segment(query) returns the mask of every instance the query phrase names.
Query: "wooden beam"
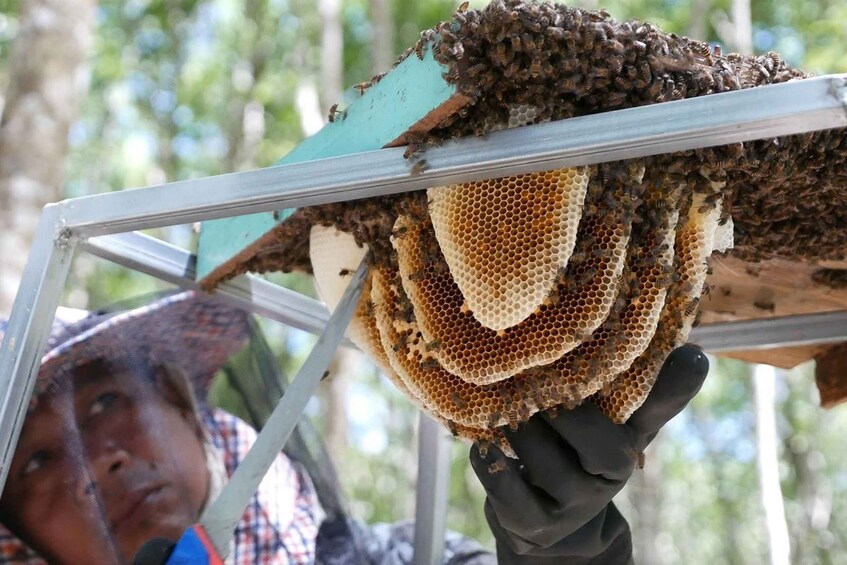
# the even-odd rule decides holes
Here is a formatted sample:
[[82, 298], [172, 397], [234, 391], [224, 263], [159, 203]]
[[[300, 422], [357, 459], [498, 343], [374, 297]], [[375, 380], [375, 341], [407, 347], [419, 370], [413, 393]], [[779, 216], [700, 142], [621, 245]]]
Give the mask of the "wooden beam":
[[[777, 259], [755, 263], [747, 262], [730, 256], [713, 258], [713, 273], [707, 278], [711, 291], [701, 299], [700, 324], [742, 320], [763, 319], [780, 316], [847, 310], [847, 288], [833, 288], [815, 281], [812, 276], [821, 268], [842, 268], [847, 266], [844, 262], [831, 262], [824, 265]], [[790, 369], [827, 351], [831, 346], [813, 345], [760, 350], [743, 350], [721, 353], [720, 356], [737, 359], [752, 363], [762, 363], [786, 369]]]

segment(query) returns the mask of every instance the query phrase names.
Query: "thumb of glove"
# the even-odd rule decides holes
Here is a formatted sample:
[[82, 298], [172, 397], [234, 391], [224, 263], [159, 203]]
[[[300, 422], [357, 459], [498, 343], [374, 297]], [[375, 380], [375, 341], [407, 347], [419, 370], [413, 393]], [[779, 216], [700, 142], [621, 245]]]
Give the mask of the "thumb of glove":
[[709, 369], [709, 361], [705, 354], [695, 345], [685, 345], [673, 351], [666, 360], [649, 395], [642, 405], [629, 419], [626, 424], [634, 431], [636, 448], [641, 451], [653, 440], [660, 429], [670, 420], [680, 412], [699, 391], [703, 384]]

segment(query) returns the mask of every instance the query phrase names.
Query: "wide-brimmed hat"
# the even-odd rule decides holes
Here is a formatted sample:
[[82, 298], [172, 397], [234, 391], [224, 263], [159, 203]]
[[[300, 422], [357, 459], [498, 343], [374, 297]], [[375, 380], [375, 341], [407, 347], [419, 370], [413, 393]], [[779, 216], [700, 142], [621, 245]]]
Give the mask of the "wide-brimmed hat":
[[[131, 354], [137, 359], [140, 354], [155, 362], [179, 366], [190, 379], [198, 395], [204, 396], [214, 375], [226, 362], [229, 357], [243, 348], [250, 337], [250, 315], [242, 310], [229, 306], [216, 297], [190, 291], [161, 298], [140, 307], [108, 312], [94, 312], [60, 307], [57, 311], [46, 346], [30, 407], [35, 406], [40, 395], [49, 394], [51, 384], [60, 382], [70, 369], [97, 359], [115, 359]], [[39, 557], [22, 541], [0, 523], [0, 562], [43, 564], [44, 560]], [[0, 319], [0, 341], [7, 330], [7, 320]]]
[[[45, 392], [61, 373], [96, 359], [118, 359], [131, 352], [135, 357], [142, 355], [157, 363], [167, 363], [181, 368], [192, 380], [196, 390], [205, 390], [211, 378], [225, 363], [229, 357], [244, 347], [250, 335], [249, 313], [226, 304], [216, 297], [190, 291], [165, 297], [140, 307], [118, 312], [94, 312], [65, 308], [58, 308], [42, 360], [33, 398]], [[8, 321], [0, 319], [0, 340], [5, 332]]]

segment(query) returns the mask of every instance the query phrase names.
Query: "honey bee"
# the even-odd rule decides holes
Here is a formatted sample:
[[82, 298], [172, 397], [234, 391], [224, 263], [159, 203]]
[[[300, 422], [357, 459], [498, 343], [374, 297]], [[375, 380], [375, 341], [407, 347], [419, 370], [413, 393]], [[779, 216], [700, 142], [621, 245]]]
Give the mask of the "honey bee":
[[[499, 459], [488, 466], [488, 473], [492, 475], [498, 474], [506, 469], [507, 465], [505, 459]], [[517, 428], [516, 424], [513, 429]]]
[[406, 348], [408, 341], [408, 335], [405, 333], [399, 333], [397, 340], [392, 346], [393, 351], [398, 353]]
[[450, 395], [450, 397], [455, 406], [461, 410], [466, 409], [468, 405], [455, 390]]
[[426, 169], [428, 165], [427, 161], [425, 159], [421, 159], [414, 164], [411, 169], [411, 176], [418, 176], [422, 174]]
[[496, 65], [501, 67], [507, 65], [506, 51], [506, 47], [504, 43], [499, 42], [494, 46], [488, 49], [488, 53], [490, 60]]
[[489, 66], [484, 63], [478, 63], [468, 68], [467, 73], [468, 77], [475, 77], [483, 72]]
[[513, 413], [509, 413], [507, 417], [508, 419], [508, 425], [510, 429], [514, 431], [518, 429], [519, 421], [518, 423], [517, 415]]
[[334, 103], [330, 108], [328, 116], [328, 121], [332, 123], [336, 121], [336, 119], [340, 117], [343, 118], [344, 114], [343, 112], [338, 110], [338, 103]]
[[564, 41], [569, 35], [567, 31], [559, 27], [548, 27], [545, 32], [550, 38], [557, 42]]
[[447, 420], [446, 423], [448, 429], [453, 437], [458, 437], [458, 429], [455, 423], [455, 422]]
[[404, 151], [404, 159], [412, 159], [416, 155], [420, 153], [423, 149], [422, 143], [418, 140], [413, 139], [409, 141], [409, 142]]
[[541, 62], [539, 58], [535, 56], [531, 64], [530, 70], [530, 74], [532, 78], [538, 78], [541, 74]]
[[464, 56], [464, 45], [460, 42], [456, 42], [453, 46], [451, 50], [451, 55], [458, 59], [462, 59]]
[[697, 310], [699, 303], [700, 298], [694, 298], [685, 306], [684, 313], [685, 316], [688, 317], [694, 314]]
[[644, 452], [635, 449], [630, 447], [626, 449], [627, 454], [631, 457], [635, 465], [639, 469], [643, 469], [646, 461]]
[[441, 341], [439, 340], [435, 340], [425, 345], [425, 350], [428, 351], [436, 351], [441, 349]]
[[442, 78], [446, 81], [450, 83], [454, 83], [458, 81], [459, 77], [459, 71], [457, 67], [451, 67], [449, 71], [445, 73], [442, 73]]
[[436, 369], [441, 366], [435, 358], [430, 357], [422, 361], [419, 365], [421, 369]]

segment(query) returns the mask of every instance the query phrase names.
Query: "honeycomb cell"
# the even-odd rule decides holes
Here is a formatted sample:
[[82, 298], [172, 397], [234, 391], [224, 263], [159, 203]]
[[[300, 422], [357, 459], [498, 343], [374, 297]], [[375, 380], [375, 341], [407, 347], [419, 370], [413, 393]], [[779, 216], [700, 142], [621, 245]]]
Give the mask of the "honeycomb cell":
[[488, 329], [501, 330], [515, 325], [528, 318], [553, 289], [558, 270], [565, 267], [573, 250], [588, 183], [587, 169], [566, 169], [431, 188], [427, 191], [429, 202], [429, 213], [438, 243], [453, 278], [475, 319]]

